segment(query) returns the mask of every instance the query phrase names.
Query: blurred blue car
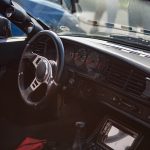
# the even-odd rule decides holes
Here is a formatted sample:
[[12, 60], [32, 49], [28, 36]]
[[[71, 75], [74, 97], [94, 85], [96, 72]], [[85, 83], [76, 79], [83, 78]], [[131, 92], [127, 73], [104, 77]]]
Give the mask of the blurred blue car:
[[[77, 32], [81, 32], [81, 30], [79, 27], [77, 18], [66, 10], [60, 5], [53, 2], [52, 2], [45, 0], [37, 0], [39, 1], [33, 0], [13, 0], [22, 6], [23, 8], [27, 10], [27, 12], [36, 18], [38, 18], [42, 21], [49, 25], [51, 29], [58, 32], [60, 30], [69, 30]], [[20, 30], [14, 26], [16, 25], [12, 25], [12, 35], [15, 36], [19, 36], [23, 35], [23, 33], [22, 31], [18, 31]]]

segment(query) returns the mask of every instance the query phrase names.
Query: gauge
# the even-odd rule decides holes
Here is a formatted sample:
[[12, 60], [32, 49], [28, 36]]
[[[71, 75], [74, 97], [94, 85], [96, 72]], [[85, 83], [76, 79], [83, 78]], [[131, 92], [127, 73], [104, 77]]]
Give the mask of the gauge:
[[84, 49], [80, 49], [76, 51], [74, 55], [74, 62], [77, 67], [83, 65], [85, 62], [87, 55], [87, 51]]
[[97, 66], [99, 62], [99, 54], [96, 52], [91, 52], [88, 56], [86, 62], [86, 66], [88, 70], [91, 70], [96, 69]]
[[101, 55], [100, 54], [100, 59], [99, 63], [97, 67], [100, 73], [104, 74], [105, 72], [105, 70], [106, 72], [109, 66], [109, 61], [105, 56]]
[[72, 49], [66, 49], [65, 52], [65, 62], [68, 63], [72, 62], [74, 57], [74, 50]]

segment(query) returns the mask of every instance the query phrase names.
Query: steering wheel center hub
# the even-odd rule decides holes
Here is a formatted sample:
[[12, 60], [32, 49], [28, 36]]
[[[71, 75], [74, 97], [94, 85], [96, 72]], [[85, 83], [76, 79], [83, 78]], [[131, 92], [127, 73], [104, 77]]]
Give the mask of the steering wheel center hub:
[[45, 60], [41, 60], [38, 65], [36, 71], [36, 77], [39, 82], [42, 82], [47, 78], [49, 70], [49, 63]]

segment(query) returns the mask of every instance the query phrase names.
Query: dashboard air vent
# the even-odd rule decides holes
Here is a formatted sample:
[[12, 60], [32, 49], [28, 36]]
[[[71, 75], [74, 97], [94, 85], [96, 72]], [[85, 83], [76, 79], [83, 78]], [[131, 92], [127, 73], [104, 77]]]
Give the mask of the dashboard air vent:
[[110, 66], [107, 73], [107, 81], [111, 86], [120, 88], [121, 89], [126, 92], [131, 93], [138, 96], [142, 95], [143, 91], [145, 90], [146, 84], [146, 79], [145, 81], [146, 75], [144, 73], [138, 70], [132, 69], [130, 65], [124, 64], [120, 62], [112, 61], [110, 64]]
[[143, 91], [144, 92], [146, 85], [146, 79], [145, 79], [146, 77], [142, 72], [135, 70], [131, 72], [130, 77], [125, 88], [126, 91], [137, 95], [142, 95]]
[[111, 64], [108, 71], [107, 77], [107, 81], [113, 85], [114, 85], [120, 88], [124, 88], [125, 84], [126, 85], [130, 72], [130, 71], [129, 69], [125, 69], [125, 67], [121, 64], [114, 62], [109, 63]]

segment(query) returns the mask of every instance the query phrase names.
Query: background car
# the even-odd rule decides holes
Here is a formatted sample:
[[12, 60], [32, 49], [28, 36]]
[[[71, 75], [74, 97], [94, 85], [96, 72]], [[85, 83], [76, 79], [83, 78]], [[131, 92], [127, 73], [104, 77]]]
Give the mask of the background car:
[[[38, 18], [44, 22], [48, 25], [49, 25], [52, 30], [55, 30], [60, 31], [58, 30], [71, 31], [69, 30], [76, 32], [84, 32], [79, 28], [79, 24], [77, 18], [66, 10], [60, 5], [55, 2], [52, 1], [52, 2], [45, 0], [38, 0], [40, 1], [32, 0], [25, 0], [27, 1], [21, 0], [14, 0], [18, 3], [24, 8], [26, 9], [28, 13], [33, 15], [36, 18]], [[12, 27], [12, 33], [14, 36], [18, 36], [23, 35], [23, 32], [17, 28], [16, 27], [14, 24]]]

